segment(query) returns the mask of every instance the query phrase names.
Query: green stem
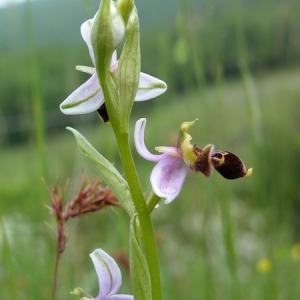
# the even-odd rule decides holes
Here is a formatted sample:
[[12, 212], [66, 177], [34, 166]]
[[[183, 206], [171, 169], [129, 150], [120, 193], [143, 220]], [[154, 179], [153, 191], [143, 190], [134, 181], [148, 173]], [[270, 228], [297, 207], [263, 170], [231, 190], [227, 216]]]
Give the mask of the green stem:
[[160, 272], [159, 267], [158, 258], [154, 234], [150, 217], [150, 211], [149, 211], [142, 191], [133, 160], [127, 132], [118, 134], [115, 131], [120, 153], [121, 160], [123, 166], [130, 190], [139, 219], [142, 238], [145, 252], [145, 256], [148, 264], [151, 282], [152, 299], [158, 300], [162, 299], [161, 294]]
[[121, 128], [119, 119], [116, 113], [112, 98], [113, 97], [118, 97], [116, 85], [112, 77], [103, 72], [99, 72], [103, 69], [99, 68], [98, 75], [105, 99], [106, 99], [106, 106], [117, 141], [121, 160], [124, 170], [130, 191], [138, 217], [140, 224], [140, 229], [145, 253], [145, 257], [148, 265], [151, 283], [151, 291], [152, 299], [157, 300], [162, 300], [161, 292], [160, 273], [156, 245], [150, 215], [141, 187], [132, 156], [127, 128]]
[[153, 210], [158, 204], [160, 202], [161, 198], [158, 196], [152, 191], [147, 200], [147, 203], [149, 214], [151, 214]]

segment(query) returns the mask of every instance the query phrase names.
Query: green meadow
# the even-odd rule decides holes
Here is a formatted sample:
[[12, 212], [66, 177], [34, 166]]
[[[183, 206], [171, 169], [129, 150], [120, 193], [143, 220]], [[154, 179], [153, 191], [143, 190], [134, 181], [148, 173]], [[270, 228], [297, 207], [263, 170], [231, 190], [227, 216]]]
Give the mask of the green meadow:
[[[300, 273], [299, 249], [293, 254], [292, 250], [298, 242], [299, 247], [298, 185], [299, 119], [298, 97], [300, 88], [295, 82], [300, 75], [300, 69], [295, 68], [257, 75], [255, 81], [260, 98], [263, 136], [261, 157], [257, 157], [253, 146], [241, 80], [224, 81], [219, 89], [220, 98], [214, 86], [207, 87], [203, 98], [198, 90], [175, 97], [171, 100], [157, 99], [153, 108], [145, 109], [141, 103], [134, 108], [133, 122], [140, 117], [146, 117], [148, 121], [146, 132], [147, 143], [150, 149], [158, 145], [169, 145], [174, 143], [179, 125], [184, 121], [198, 117], [199, 121], [190, 130], [194, 141], [199, 147], [213, 142], [218, 149], [229, 149], [241, 156], [248, 167], [253, 167], [253, 176], [228, 182], [215, 172], [210, 179], [190, 172], [180, 195], [171, 205], [162, 204], [153, 212], [153, 225], [155, 230], [162, 272], [163, 292], [166, 299], [250, 299], [297, 299], [300, 293], [298, 281]], [[33, 143], [10, 148], [5, 146], [1, 150], [1, 250], [2, 280], [7, 282], [6, 288], [1, 290], [1, 299], [27, 299], [28, 295], [34, 299], [48, 299], [50, 295], [55, 253], [55, 237], [46, 224], [56, 226], [44, 206], [50, 204], [46, 188], [37, 176], [38, 164]], [[73, 299], [67, 293], [78, 285], [96, 293], [96, 277], [88, 255], [95, 247], [102, 247], [116, 254], [127, 253], [127, 216], [119, 209], [108, 208], [85, 217], [75, 223], [67, 248], [62, 256], [59, 274], [58, 298]], [[63, 187], [66, 179], [70, 178], [70, 184], [65, 196], [66, 200], [77, 190], [82, 172], [91, 178], [98, 176], [90, 164], [76, 148], [75, 140], [69, 131], [64, 130], [47, 138], [46, 148], [48, 184], [59, 184]], [[118, 165], [118, 156], [109, 125], [95, 124], [91, 126], [79, 126], [79, 130], [107, 157]], [[135, 159], [145, 191], [150, 192], [149, 177], [153, 164], [142, 159], [134, 152]], [[256, 266], [263, 258], [271, 265], [262, 271]]]
[[[161, 202], [151, 215], [158, 251], [161, 273], [163, 299], [219, 300], [297, 300], [300, 296], [300, 138], [300, 68], [299, 59], [300, 47], [294, 39], [299, 38], [300, 26], [296, 18], [297, 1], [284, 4], [274, 0], [254, 7], [241, 1], [241, 10], [234, 11], [236, 1], [231, 1], [233, 13], [220, 2], [209, 1], [198, 6], [194, 1], [178, 2], [178, 10], [172, 18], [178, 29], [166, 28], [159, 33], [150, 27], [142, 29], [149, 35], [142, 37], [142, 70], [166, 81], [169, 87], [166, 93], [154, 100], [134, 104], [131, 120], [131, 140], [134, 159], [145, 194], [152, 192], [149, 179], [154, 163], [145, 160], [136, 153], [133, 138], [134, 123], [141, 117], [147, 118], [145, 137], [147, 147], [154, 152], [156, 146], [175, 146], [180, 123], [199, 119], [189, 131], [193, 142], [200, 148], [213, 143], [216, 149], [230, 151], [242, 158], [247, 168], [253, 168], [252, 176], [231, 181], [223, 178], [215, 170], [210, 179], [190, 171], [178, 198], [168, 205]], [[54, 185], [62, 188], [65, 201], [71, 200], [80, 187], [82, 175], [91, 179], [98, 176], [92, 165], [77, 148], [74, 136], [64, 128], [70, 125], [82, 133], [96, 149], [122, 172], [118, 151], [111, 126], [103, 124], [95, 113], [81, 116], [67, 116], [60, 114], [58, 106], [86, 77], [73, 70], [76, 64], [89, 63], [87, 51], [83, 42], [70, 52], [71, 46], [29, 46], [27, 50], [8, 53], [3, 50], [0, 70], [2, 85], [0, 122], [2, 129], [0, 143], [0, 300], [51, 299], [55, 259], [56, 225], [46, 206], [51, 204], [48, 189]], [[109, 207], [71, 221], [68, 228], [70, 235], [67, 246], [60, 259], [56, 299], [77, 299], [69, 292], [80, 286], [94, 296], [98, 293], [97, 277], [88, 254], [97, 248], [103, 248], [117, 260], [123, 275], [121, 293], [130, 294], [130, 275], [127, 269], [129, 219], [122, 209]], [[213, 22], [221, 6], [224, 10], [217, 22]], [[6, 115], [14, 116], [11, 123]], [[219, 33], [223, 27], [227, 35]], [[267, 7], [273, 3], [272, 10]]]

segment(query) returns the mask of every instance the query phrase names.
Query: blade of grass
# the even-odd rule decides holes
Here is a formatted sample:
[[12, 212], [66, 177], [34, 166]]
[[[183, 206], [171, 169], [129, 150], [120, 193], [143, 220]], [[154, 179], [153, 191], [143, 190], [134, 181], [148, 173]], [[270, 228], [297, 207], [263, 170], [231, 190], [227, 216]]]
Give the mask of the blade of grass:
[[26, 29], [28, 44], [28, 56], [29, 66], [30, 86], [32, 98], [32, 108], [34, 121], [35, 135], [36, 148], [39, 165], [38, 175], [41, 176], [46, 177], [46, 166], [45, 143], [45, 119], [44, 112], [43, 101], [40, 90], [40, 86], [38, 69], [37, 55], [34, 37], [33, 18], [32, 13], [31, 1], [27, 0], [25, 7], [26, 25]]

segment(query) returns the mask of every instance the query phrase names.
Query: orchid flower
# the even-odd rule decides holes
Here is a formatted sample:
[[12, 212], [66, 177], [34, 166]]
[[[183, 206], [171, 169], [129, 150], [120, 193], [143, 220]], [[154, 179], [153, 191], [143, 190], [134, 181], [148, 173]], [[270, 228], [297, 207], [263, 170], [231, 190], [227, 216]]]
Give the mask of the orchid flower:
[[144, 135], [146, 119], [142, 118], [136, 122], [134, 136], [135, 143], [137, 151], [141, 156], [147, 160], [152, 161], [157, 163], [153, 169], [150, 180], [154, 193], [158, 196], [165, 199], [166, 204], [174, 200], [180, 192], [189, 168], [194, 171], [203, 173], [208, 178], [212, 173], [212, 166], [226, 179], [234, 179], [251, 175], [252, 169], [247, 170], [243, 162], [234, 154], [226, 151], [214, 150], [214, 145], [209, 144], [202, 149], [200, 149], [190, 143], [192, 137], [186, 131], [194, 124], [197, 119], [191, 122], [186, 122], [181, 125], [177, 142], [177, 147], [170, 147], [162, 146], [154, 148], [162, 154], [153, 154], [149, 152], [144, 143]]
[[[122, 282], [122, 277], [121, 272], [119, 268], [114, 259], [101, 249], [97, 249], [91, 253], [90, 256], [92, 260], [98, 277], [99, 289], [99, 293], [95, 300], [133, 300], [134, 298], [132, 295], [116, 294], [120, 287]], [[82, 297], [83, 300], [90, 300], [86, 297]]]
[[[99, 110], [104, 104], [104, 95], [98, 79], [95, 67], [80, 66], [76, 66], [77, 70], [90, 74], [91, 76], [87, 81], [78, 88], [61, 103], [60, 108], [64, 114], [84, 114]], [[138, 88], [135, 99], [135, 101], [145, 101], [156, 97], [164, 93], [167, 88], [166, 83], [147, 74], [141, 72]], [[95, 66], [95, 58], [91, 40], [91, 33], [95, 18], [90, 19], [83, 23], [81, 27], [81, 35], [87, 45], [93, 65]], [[110, 71], [116, 76], [118, 69], [117, 53], [115, 49], [112, 56], [110, 66]], [[125, 25], [119, 20], [115, 22], [119, 29], [117, 31], [116, 35], [118, 38], [115, 44], [121, 41], [122, 32], [125, 33]], [[112, 7], [114, 7], [113, 15], [117, 15], [115, 11], [117, 9], [113, 0], [112, 2]]]

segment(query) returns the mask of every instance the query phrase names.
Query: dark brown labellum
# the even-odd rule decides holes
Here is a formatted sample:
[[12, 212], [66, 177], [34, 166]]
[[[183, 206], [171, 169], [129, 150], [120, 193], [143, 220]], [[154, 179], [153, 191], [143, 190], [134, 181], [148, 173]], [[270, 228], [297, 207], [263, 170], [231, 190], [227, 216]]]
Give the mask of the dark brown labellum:
[[234, 154], [229, 152], [217, 150], [214, 150], [211, 154], [211, 160], [214, 167], [224, 178], [229, 179], [236, 179], [242, 177], [244, 177], [247, 173], [246, 167], [245, 166], [242, 160]]
[[109, 116], [107, 112], [106, 105], [104, 102], [97, 111], [101, 119], [104, 123], [108, 123], [109, 121]]

